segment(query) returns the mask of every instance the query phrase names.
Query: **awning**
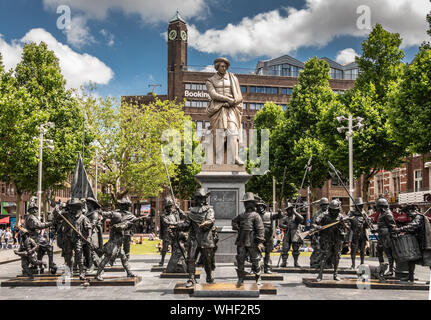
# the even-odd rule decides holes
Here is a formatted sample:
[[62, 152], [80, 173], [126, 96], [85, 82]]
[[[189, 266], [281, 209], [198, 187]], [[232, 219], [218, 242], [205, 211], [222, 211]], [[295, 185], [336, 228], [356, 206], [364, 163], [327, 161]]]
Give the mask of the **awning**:
[[10, 222], [10, 217], [7, 217], [0, 219], [0, 224], [9, 224]]

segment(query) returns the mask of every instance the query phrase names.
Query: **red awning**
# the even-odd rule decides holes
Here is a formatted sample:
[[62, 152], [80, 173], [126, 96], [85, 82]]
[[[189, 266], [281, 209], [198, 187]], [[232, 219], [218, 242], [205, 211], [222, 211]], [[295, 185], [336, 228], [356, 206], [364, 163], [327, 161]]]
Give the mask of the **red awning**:
[[0, 219], [0, 224], [9, 224], [10, 222], [10, 217], [7, 217]]

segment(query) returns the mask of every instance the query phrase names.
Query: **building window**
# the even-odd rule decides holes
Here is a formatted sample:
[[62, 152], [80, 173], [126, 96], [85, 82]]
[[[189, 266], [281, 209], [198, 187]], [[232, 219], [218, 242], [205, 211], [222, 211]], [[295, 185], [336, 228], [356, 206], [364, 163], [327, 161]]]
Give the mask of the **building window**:
[[357, 68], [353, 69], [347, 70], [344, 71], [344, 79], [347, 80], [356, 80], [359, 74], [359, 69]]
[[401, 185], [400, 178], [399, 174], [398, 174], [394, 176], [393, 176], [392, 180], [393, 184], [393, 191], [394, 201], [397, 201], [400, 190]]
[[277, 87], [273, 87], [255, 86], [251, 86], [250, 88], [250, 92], [253, 93], [270, 94], [278, 94], [278, 89]]
[[205, 91], [207, 91], [207, 88], [205, 84], [199, 83], [185, 83], [185, 90]]
[[185, 105], [185, 107], [205, 108], [206, 108], [209, 102], [208, 101], [196, 100], [186, 100]]
[[377, 195], [382, 195], [384, 192], [384, 179], [383, 174], [379, 174], [376, 178], [377, 188], [374, 189], [377, 191]]
[[283, 111], [286, 111], [287, 109], [287, 105], [285, 104], [280, 105], [282, 106]]
[[246, 93], [247, 91], [247, 86], [242, 85], [240, 86], [241, 90], [242, 93]]
[[196, 127], [197, 135], [198, 137], [202, 137], [203, 135], [203, 121], [196, 121]]
[[343, 79], [343, 71], [338, 69], [332, 68], [330, 68], [330, 77], [333, 79]]
[[262, 103], [250, 103], [249, 105], [249, 109], [252, 110], [261, 110], [259, 109], [263, 108], [264, 104]]
[[422, 170], [415, 170], [414, 173], [414, 191], [417, 192], [422, 191]]
[[293, 88], [281, 88], [281, 94], [286, 95], [291, 95], [292, 93]]

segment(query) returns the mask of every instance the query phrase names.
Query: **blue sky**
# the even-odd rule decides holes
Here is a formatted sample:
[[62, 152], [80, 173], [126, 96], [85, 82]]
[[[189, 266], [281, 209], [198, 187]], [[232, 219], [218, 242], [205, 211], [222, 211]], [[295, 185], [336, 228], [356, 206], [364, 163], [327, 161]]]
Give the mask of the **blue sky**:
[[[288, 53], [302, 62], [313, 56], [326, 57], [345, 63], [352, 59], [354, 53], [361, 54], [361, 44], [370, 30], [358, 27], [357, 20], [367, 16], [364, 11], [356, 12], [362, 4], [368, 5], [371, 26], [378, 22], [393, 32], [399, 32], [404, 39], [403, 48], [406, 54], [406, 61], [411, 61], [417, 51], [418, 45], [427, 38], [425, 16], [431, 9], [429, 0], [275, 0], [269, 1], [223, 0], [208, 1], [204, 0], [147, 0], [143, 1], [129, 0], [1, 0], [0, 5], [0, 49], [7, 67], [14, 67], [19, 60], [23, 42], [45, 40], [59, 57], [69, 87], [76, 87], [89, 81], [98, 82], [98, 93], [102, 95], [132, 95], [145, 94], [151, 91], [148, 84], [163, 84], [154, 91], [158, 94], [166, 93], [167, 44], [163, 34], [167, 30], [169, 18], [173, 16], [178, 8], [189, 25], [189, 65], [209, 66], [215, 57], [222, 55], [231, 58], [232, 66], [253, 69], [258, 61]], [[60, 30], [57, 26], [57, 20], [61, 15], [56, 12], [59, 5], [67, 5], [71, 11], [71, 30]]]

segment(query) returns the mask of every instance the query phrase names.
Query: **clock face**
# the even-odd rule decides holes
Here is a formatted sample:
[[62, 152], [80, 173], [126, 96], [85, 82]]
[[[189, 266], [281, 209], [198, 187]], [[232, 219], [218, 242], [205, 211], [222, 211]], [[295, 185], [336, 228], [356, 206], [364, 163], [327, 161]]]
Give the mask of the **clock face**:
[[176, 30], [171, 30], [169, 33], [169, 38], [170, 40], [174, 40], [176, 38], [177, 34]]
[[187, 39], [187, 33], [185, 31], [181, 31], [181, 37], [183, 41], [186, 41]]

